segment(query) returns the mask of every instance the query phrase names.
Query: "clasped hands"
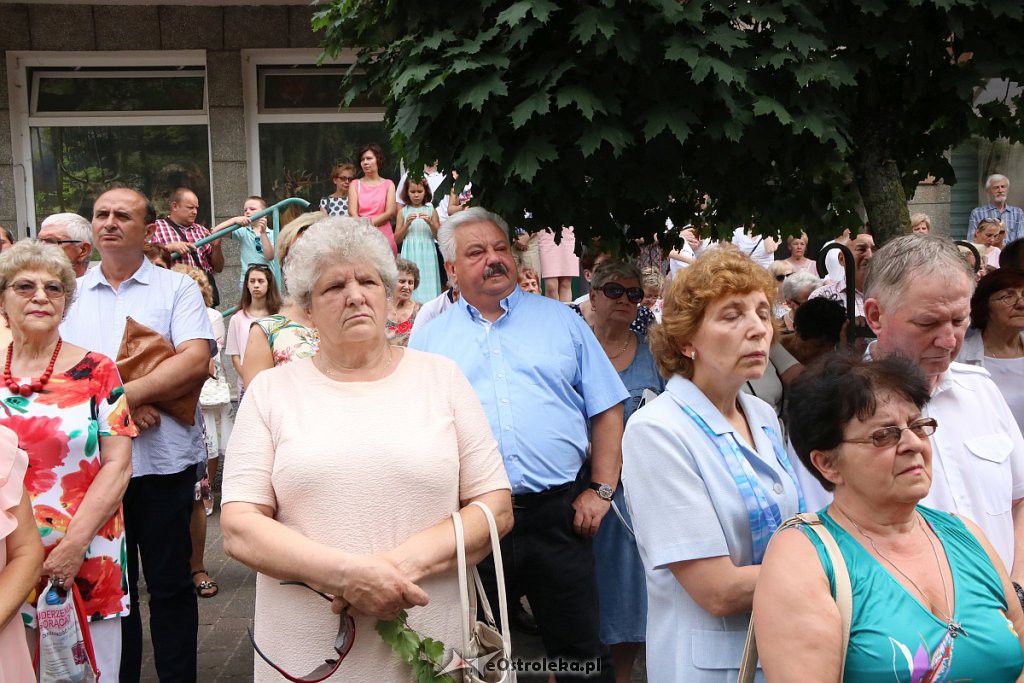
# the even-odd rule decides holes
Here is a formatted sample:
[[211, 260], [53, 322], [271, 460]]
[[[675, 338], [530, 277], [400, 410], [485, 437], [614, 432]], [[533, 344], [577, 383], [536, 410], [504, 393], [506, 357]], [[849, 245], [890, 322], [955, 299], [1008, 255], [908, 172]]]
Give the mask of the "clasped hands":
[[331, 609], [337, 614], [345, 610], [352, 616], [366, 616], [384, 620], [396, 619], [400, 611], [417, 606], [425, 606], [429, 600], [428, 595], [399, 569], [396, 563], [385, 555], [354, 555], [325, 588], [335, 596]]

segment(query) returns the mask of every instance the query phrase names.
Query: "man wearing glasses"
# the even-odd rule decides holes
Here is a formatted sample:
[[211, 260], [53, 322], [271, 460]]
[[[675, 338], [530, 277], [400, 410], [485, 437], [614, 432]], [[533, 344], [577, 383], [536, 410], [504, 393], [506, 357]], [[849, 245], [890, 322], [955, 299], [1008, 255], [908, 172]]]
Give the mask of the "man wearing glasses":
[[92, 252], [92, 231], [90, 222], [78, 214], [72, 213], [57, 213], [49, 216], [43, 220], [37, 237], [39, 241], [60, 246], [70, 261], [77, 277], [82, 277], [87, 272]]

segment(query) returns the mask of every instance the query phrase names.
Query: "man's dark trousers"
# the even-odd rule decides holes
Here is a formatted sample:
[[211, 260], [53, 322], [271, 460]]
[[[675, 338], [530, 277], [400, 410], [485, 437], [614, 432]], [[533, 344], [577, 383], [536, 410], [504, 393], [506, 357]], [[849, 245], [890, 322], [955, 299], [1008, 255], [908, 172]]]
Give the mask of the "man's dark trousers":
[[[524, 594], [529, 601], [549, 659], [593, 662], [600, 659], [601, 671], [586, 678], [575, 675], [555, 675], [558, 681], [615, 681], [609, 650], [600, 642], [598, 597], [592, 541], [576, 534], [571, 526], [575, 515], [572, 503], [581, 490], [579, 483], [570, 483], [544, 493], [513, 497], [514, 529], [502, 540], [501, 547], [510, 606]], [[497, 597], [493, 562], [490, 556], [478, 565], [492, 608], [497, 615]]]
[[190, 574], [191, 539], [189, 525], [193, 507], [196, 470], [194, 465], [176, 474], [139, 476], [131, 480], [123, 500], [127, 545], [128, 578], [131, 597], [131, 614], [122, 620], [122, 651], [120, 680], [126, 683], [137, 683], [140, 679], [142, 648], [142, 624], [139, 612], [138, 586], [140, 557], [150, 600], [150, 626], [156, 671], [161, 683], [173, 683], [197, 681], [197, 655], [198, 605]]

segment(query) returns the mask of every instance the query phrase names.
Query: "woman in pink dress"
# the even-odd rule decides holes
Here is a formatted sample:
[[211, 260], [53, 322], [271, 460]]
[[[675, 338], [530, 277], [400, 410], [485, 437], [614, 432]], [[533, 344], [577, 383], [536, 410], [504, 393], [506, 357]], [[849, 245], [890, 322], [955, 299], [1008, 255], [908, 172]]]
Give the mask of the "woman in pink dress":
[[379, 169], [384, 160], [383, 151], [379, 145], [371, 143], [364, 146], [359, 153], [359, 163], [364, 174], [362, 178], [352, 182], [349, 188], [349, 197], [348, 210], [350, 216], [368, 218], [381, 232], [387, 240], [393, 252], [397, 256], [398, 252], [391, 221], [396, 217], [396, 191], [394, 183], [389, 179], [379, 177]]
[[550, 228], [538, 232], [538, 242], [545, 296], [567, 303], [572, 301], [571, 283], [573, 278], [579, 276], [579, 259], [575, 254], [575, 243], [574, 228], [562, 226], [560, 243], [555, 244], [554, 233]]
[[23, 622], [19, 613], [23, 603], [39, 579], [43, 558], [43, 548], [33, 516], [30, 500], [22, 485], [28, 464], [27, 454], [18, 448], [18, 439], [13, 431], [0, 426], [0, 683], [22, 683], [36, 680], [28, 648]]

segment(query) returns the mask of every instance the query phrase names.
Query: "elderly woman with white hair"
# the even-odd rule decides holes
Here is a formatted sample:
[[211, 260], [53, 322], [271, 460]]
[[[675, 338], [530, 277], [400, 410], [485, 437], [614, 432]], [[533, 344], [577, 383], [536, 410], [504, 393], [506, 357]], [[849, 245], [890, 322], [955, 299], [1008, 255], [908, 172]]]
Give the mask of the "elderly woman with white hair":
[[808, 272], [796, 272], [784, 279], [780, 286], [782, 299], [788, 309], [781, 319], [783, 332], [795, 332], [794, 317], [796, 309], [807, 301], [813, 291], [822, 285], [822, 280]]
[[[475, 564], [490, 552], [484, 513], [471, 502], [482, 501], [493, 513], [503, 534], [512, 526], [510, 486], [486, 416], [471, 387], [454, 362], [443, 357], [390, 346], [385, 330], [389, 298], [396, 287], [397, 271], [389, 243], [365, 218], [333, 217], [319, 220], [292, 249], [284, 268], [290, 294], [320, 332], [320, 353], [259, 374], [247, 388], [227, 450], [222, 515], [226, 553], [258, 572], [254, 643], [259, 644], [255, 681], [279, 681], [274, 669], [300, 674], [312, 669], [322, 677], [324, 657], [332, 654], [341, 610], [344, 627], [351, 616], [360, 634], [344, 661], [345, 680], [408, 681], [414, 674], [372, 630], [377, 619], [392, 619], [407, 609], [409, 625], [421, 634], [450, 645], [461, 642], [461, 615], [452, 512], [461, 511], [464, 520], [468, 561]], [[401, 401], [402, 429], [394, 429], [394, 401]], [[321, 595], [333, 597], [333, 613]]]

